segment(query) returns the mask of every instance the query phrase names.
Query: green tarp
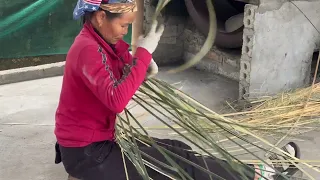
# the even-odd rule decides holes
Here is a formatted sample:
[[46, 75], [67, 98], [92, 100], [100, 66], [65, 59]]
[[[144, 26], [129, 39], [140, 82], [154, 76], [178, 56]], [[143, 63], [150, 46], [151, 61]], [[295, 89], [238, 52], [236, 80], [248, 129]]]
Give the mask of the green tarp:
[[[72, 13], [77, 0], [0, 0], [0, 58], [15, 58], [33, 56], [49, 55], [62, 54], [66, 54], [76, 35], [78, 34], [81, 27], [80, 21], [74, 21], [72, 18]], [[129, 44], [131, 41], [131, 26], [128, 35], [124, 38]]]

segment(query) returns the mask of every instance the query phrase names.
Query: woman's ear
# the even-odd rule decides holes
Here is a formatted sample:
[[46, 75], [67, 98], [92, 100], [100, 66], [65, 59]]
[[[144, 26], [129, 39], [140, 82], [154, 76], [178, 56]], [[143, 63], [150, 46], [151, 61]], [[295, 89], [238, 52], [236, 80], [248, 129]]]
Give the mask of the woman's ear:
[[96, 14], [96, 20], [98, 24], [99, 28], [101, 28], [104, 22], [104, 20], [106, 17], [106, 15], [104, 11], [97, 11]]

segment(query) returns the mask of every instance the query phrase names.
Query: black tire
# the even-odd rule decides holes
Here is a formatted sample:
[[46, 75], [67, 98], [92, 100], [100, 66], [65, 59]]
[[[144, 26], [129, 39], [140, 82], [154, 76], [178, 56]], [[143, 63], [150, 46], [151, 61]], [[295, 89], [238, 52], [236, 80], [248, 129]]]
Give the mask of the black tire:
[[[243, 41], [243, 26], [237, 30], [233, 32], [225, 32], [224, 27], [224, 22], [230, 17], [243, 12], [243, 9], [241, 12], [241, 7], [238, 3], [236, 6], [228, 1], [224, 0], [215, 0], [214, 3], [217, 19], [217, 33], [215, 41], [215, 46], [222, 48], [241, 48]], [[184, 0], [188, 11], [191, 18], [194, 22], [197, 28], [203, 35], [207, 36], [209, 29], [209, 24], [208, 13], [206, 5], [204, 0], [200, 1], [201, 0]]]

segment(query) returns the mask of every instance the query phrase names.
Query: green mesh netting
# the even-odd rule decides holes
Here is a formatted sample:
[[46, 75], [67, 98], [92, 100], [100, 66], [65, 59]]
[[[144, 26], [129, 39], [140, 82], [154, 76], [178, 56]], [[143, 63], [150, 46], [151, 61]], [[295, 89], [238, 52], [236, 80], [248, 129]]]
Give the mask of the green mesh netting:
[[[81, 29], [80, 21], [74, 21], [72, 18], [72, 13], [77, 0], [0, 0], [0, 44], [1, 48], [0, 53], [0, 58], [15, 58], [31, 56], [51, 55], [60, 54], [66, 54], [75, 37]], [[130, 44], [131, 42], [131, 26], [129, 32], [125, 38], [125, 41]]]

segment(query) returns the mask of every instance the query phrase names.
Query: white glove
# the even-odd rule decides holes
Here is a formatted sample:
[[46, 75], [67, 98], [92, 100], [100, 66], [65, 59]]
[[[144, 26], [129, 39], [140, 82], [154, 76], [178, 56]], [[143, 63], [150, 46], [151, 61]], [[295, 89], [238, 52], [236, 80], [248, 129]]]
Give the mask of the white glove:
[[153, 53], [158, 45], [158, 43], [162, 34], [164, 30], [164, 26], [162, 25], [161, 24], [157, 31], [156, 30], [158, 23], [157, 21], [154, 21], [152, 24], [151, 28], [149, 32], [146, 37], [140, 36], [137, 42], [137, 47], [141, 47], [144, 48], [151, 54]]
[[148, 77], [146, 78], [151, 78], [155, 76], [158, 72], [158, 67], [155, 61], [152, 59], [149, 65], [146, 76]]

